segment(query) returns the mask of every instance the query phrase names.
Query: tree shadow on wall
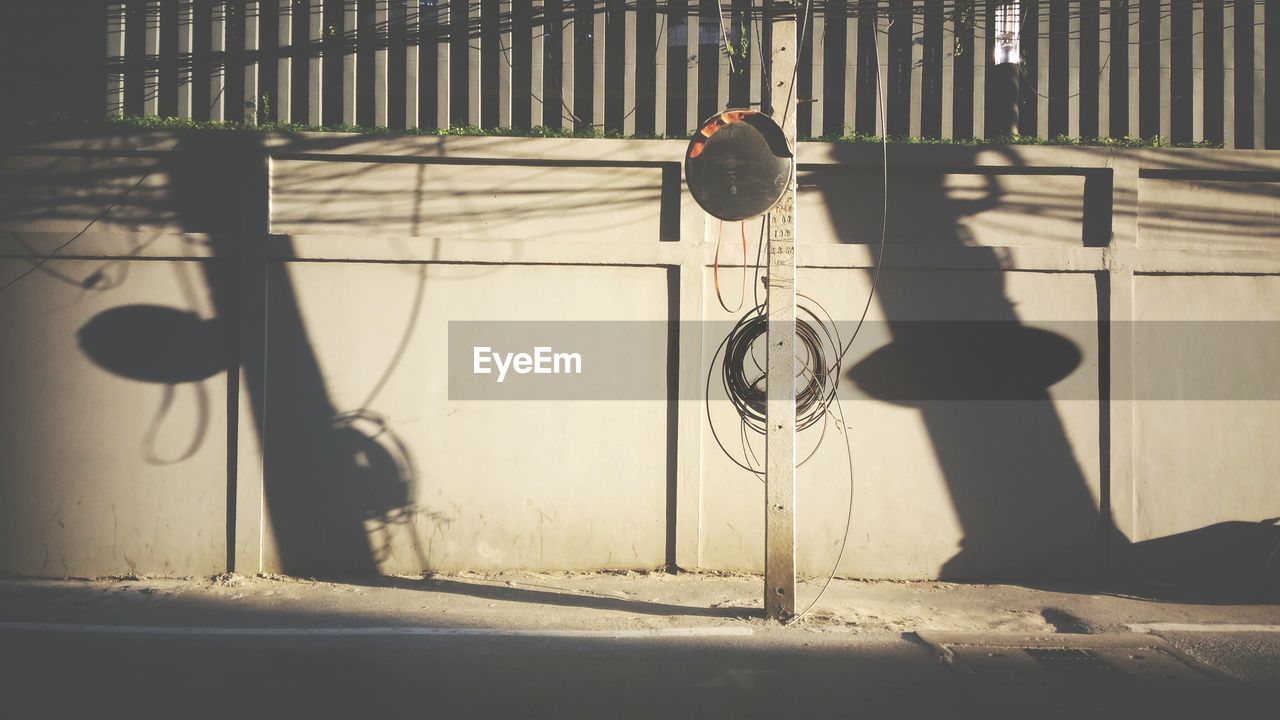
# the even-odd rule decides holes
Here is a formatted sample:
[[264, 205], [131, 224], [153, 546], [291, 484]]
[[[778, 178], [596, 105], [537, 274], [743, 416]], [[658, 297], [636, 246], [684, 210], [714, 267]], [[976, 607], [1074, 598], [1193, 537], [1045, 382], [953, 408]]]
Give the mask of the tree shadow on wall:
[[[1272, 549], [1280, 546], [1280, 529], [1269, 523], [1224, 523], [1177, 536], [1131, 544], [1110, 519], [1109, 337], [1107, 276], [1094, 276], [1099, 320], [1096, 342], [1097, 387], [1083, 399], [1098, 399], [1098, 503], [1048, 389], [1075, 372], [1087, 355], [1075, 341], [1058, 333], [1024, 324], [1005, 288], [1006, 275], [996, 249], [971, 245], [964, 220], [1004, 202], [1000, 175], [978, 165], [977, 148], [964, 157], [951, 156], [953, 166], [916, 170], [895, 191], [892, 167], [890, 173], [888, 262], [876, 290], [891, 341], [867, 355], [847, 372], [847, 378], [869, 397], [917, 409], [927, 431], [964, 535], [959, 552], [943, 564], [938, 576], [955, 580], [1097, 580], [1125, 565], [1123, 576], [1166, 582], [1166, 589], [1194, 587], [1220, 598], [1258, 599], [1277, 561]], [[866, 191], [880, 188], [879, 167], [869, 168], [855, 147], [840, 144], [832, 150], [845, 166], [831, 171], [820, 186], [835, 229], [843, 242], [878, 243], [882, 195]], [[965, 247], [967, 272], [892, 269], [898, 240], [940, 250]], [[1105, 246], [1110, 237], [1110, 186], [1096, 187], [1102, 178], [1086, 178], [1082, 222], [1084, 246]], [[945, 185], [949, 173], [982, 175], [986, 190], [977, 197], [957, 197]], [[1063, 218], [1069, 200], [1044, 196], [1042, 206], [1022, 206], [1025, 228], [1035, 228], [1038, 212]], [[1004, 154], [1013, 167], [999, 172], [1018, 173], [1019, 157], [1014, 149], [984, 148], [981, 152]]]
[[[283, 258], [268, 260], [266, 151], [257, 135], [188, 133], [164, 161], [172, 196], [165, 199], [176, 209], [182, 232], [206, 234], [209, 253], [217, 262], [200, 262], [215, 315], [208, 321], [176, 309], [150, 305], [122, 305], [95, 316], [80, 332], [81, 349], [101, 368], [133, 380], [171, 384], [201, 380], [227, 368], [233, 371], [228, 383], [228, 567], [234, 568], [237, 542], [257, 542], [257, 534], [237, 523], [255, 523], [255, 517], [238, 518], [234, 504], [238, 494], [251, 491], [236, 484], [254, 470], [242, 465], [238, 444], [255, 441], [236, 430], [240, 415], [251, 416], [262, 451], [262, 490], [279, 568], [288, 575], [375, 575], [381, 549], [370, 544], [369, 528], [412, 521], [415, 468], [411, 453], [395, 436], [388, 419], [364, 408], [342, 413], [332, 402], [308, 335]], [[242, 397], [250, 404], [243, 413], [238, 410]], [[265, 317], [270, 294], [270, 323]]]
[[[1080, 348], [1067, 337], [1023, 325], [1007, 293], [995, 249], [969, 248], [979, 259], [968, 264], [973, 272], [884, 270], [876, 291], [892, 342], [869, 355], [848, 372], [848, 377], [869, 396], [917, 408], [929, 434], [964, 535], [960, 552], [943, 564], [941, 579], [1001, 579], [1046, 576], [1085, 577], [1097, 567], [1100, 517], [1061, 421], [1049, 397], [1048, 388], [1075, 370], [1083, 358]], [[963, 219], [999, 204], [1003, 192], [997, 176], [985, 175], [985, 191], [976, 199], [955, 200], [945, 186], [946, 170], [912, 173], [910, 191], [890, 185], [889, 232], [907, 232], [932, 248], [967, 247]], [[841, 239], [855, 237], [854, 227], [879, 226], [841, 197], [854, 189], [834, 176], [821, 184], [832, 220]], [[973, 173], [976, 157], [962, 159], [955, 171]], [[849, 146], [836, 146], [836, 156], [852, 164]], [[895, 230], [899, 217], [911, 225], [906, 231]], [[866, 200], [879, 206], [882, 195]], [[887, 257], [892, 261], [894, 245], [888, 246]]]

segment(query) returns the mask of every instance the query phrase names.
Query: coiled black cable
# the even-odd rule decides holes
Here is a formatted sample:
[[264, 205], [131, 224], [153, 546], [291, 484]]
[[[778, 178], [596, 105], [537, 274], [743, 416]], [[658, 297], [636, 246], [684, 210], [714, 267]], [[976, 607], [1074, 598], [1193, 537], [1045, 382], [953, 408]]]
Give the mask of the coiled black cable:
[[[705, 399], [709, 404], [713, 372], [719, 363], [721, 386], [739, 419], [745, 456], [740, 459], [724, 445], [712, 419], [710, 426], [714, 439], [727, 456], [741, 468], [759, 475], [763, 472], [753, 460], [746, 436], [748, 431], [764, 436], [767, 426], [766, 362], [758, 355], [766, 346], [769, 322], [765, 304], [761, 303], [743, 314], [719, 345], [708, 368]], [[797, 342], [796, 430], [801, 432], [821, 424], [824, 437], [831, 405], [835, 403], [841, 371], [843, 345], [834, 321], [822, 305], [808, 296], [798, 293], [797, 316], [794, 324]], [[811, 452], [798, 464], [803, 465], [817, 450], [821, 442], [821, 436]]]
[[[804, 431], [821, 421], [834, 398], [839, 378], [840, 345], [835, 336], [835, 328], [809, 307], [798, 305], [795, 332], [797, 340], [798, 384], [796, 395], [796, 431]], [[769, 321], [762, 305], [741, 317], [726, 337], [723, 348], [724, 358], [721, 368], [722, 383], [727, 396], [745, 424], [755, 432], [763, 434], [766, 427], [767, 397], [764, 368], [755, 355], [759, 340], [767, 336]]]

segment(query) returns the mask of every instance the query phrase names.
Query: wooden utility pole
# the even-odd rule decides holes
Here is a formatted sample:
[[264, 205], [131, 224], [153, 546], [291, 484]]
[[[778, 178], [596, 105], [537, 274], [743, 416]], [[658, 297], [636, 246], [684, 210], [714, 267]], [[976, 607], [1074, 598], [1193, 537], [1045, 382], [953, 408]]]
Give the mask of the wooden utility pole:
[[[795, 202], [796, 183], [794, 157], [786, 190], [769, 215], [766, 386], [767, 391], [765, 561], [765, 610], [767, 618], [785, 622], [795, 614], [795, 442], [796, 420], [795, 349], [795, 239], [796, 235]], [[766, 0], [773, 3], [770, 91], [772, 115], [781, 126], [791, 148], [795, 150], [797, 101], [794, 81], [797, 52], [796, 3], [784, 1]]]

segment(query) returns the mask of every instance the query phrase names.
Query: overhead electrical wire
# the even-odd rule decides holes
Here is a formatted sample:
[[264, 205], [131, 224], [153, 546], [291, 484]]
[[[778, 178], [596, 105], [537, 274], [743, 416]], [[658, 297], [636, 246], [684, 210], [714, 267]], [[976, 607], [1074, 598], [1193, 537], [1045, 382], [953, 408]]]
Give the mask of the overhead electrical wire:
[[726, 312], [733, 313], [740, 311], [745, 301], [745, 291], [747, 282], [745, 222], [740, 223], [741, 244], [743, 260], [741, 291], [738, 305], [730, 309], [725, 302], [720, 287], [719, 277], [720, 261], [719, 263], [723, 225], [723, 221], [720, 221], [718, 228], [715, 253], [713, 264], [713, 282], [718, 302]]
[[[30, 268], [0, 286], [0, 294], [14, 285], [43, 267], [48, 261], [56, 256], [84, 235], [97, 223], [107, 216], [155, 173], [156, 167], [145, 172], [139, 179], [125, 190], [105, 208], [96, 215], [80, 230], [70, 238], [39, 258]], [[225, 90], [227, 83], [223, 83], [210, 105], [210, 111], [215, 106]], [[86, 287], [97, 275], [100, 270], [90, 274], [81, 284]], [[181, 146], [184, 138], [180, 136], [169, 152], [176, 152]]]

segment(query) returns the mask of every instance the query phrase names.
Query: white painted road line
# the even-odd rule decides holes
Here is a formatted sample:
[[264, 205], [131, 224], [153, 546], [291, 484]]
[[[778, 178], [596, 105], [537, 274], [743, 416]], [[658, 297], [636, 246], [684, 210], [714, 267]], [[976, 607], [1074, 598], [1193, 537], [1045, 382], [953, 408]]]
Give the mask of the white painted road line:
[[732, 626], [718, 627], [615, 630], [498, 629], [492, 628], [449, 628], [410, 626], [357, 627], [206, 627], [102, 625], [0, 621], [0, 631], [11, 631], [184, 636], [253, 636], [276, 637], [413, 636], [564, 638], [601, 638], [610, 639], [741, 637], [753, 635], [753, 630], [748, 627]]
[[1129, 624], [1124, 626], [1131, 631], [1142, 633], [1177, 632], [1241, 633], [1280, 633], [1280, 625], [1270, 624], [1224, 624], [1156, 623], [1148, 624]]

